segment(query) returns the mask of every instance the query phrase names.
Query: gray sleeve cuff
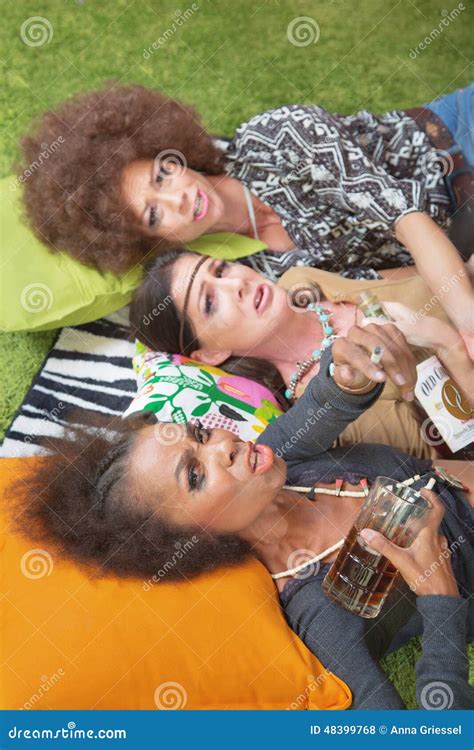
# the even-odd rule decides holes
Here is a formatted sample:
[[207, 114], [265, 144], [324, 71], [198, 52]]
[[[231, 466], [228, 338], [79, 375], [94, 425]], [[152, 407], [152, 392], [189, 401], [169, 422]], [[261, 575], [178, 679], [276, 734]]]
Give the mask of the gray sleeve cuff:
[[321, 359], [319, 372], [308, 384], [313, 400], [321, 403], [328, 402], [332, 404], [337, 404], [339, 410], [358, 416], [377, 401], [384, 388], [384, 383], [378, 384], [370, 392], [361, 395], [356, 394], [352, 395], [340, 389], [329, 373], [329, 367], [332, 361], [332, 347], [329, 347], [323, 354]]
[[461, 598], [439, 595], [417, 597], [417, 606], [423, 620], [422, 655], [416, 666], [417, 680], [417, 699], [419, 707], [426, 710], [439, 709], [466, 709], [474, 707], [474, 690], [468, 685], [469, 665], [466, 649], [466, 625], [469, 602]]

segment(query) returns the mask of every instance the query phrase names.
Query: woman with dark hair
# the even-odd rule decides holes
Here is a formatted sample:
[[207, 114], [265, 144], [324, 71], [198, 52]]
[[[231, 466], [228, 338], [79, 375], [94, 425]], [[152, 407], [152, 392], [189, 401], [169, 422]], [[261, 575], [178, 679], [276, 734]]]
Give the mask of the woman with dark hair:
[[[361, 277], [377, 278], [377, 270], [415, 262], [419, 272], [435, 294], [446, 279], [456, 278], [441, 300], [472, 355], [474, 350], [470, 305], [472, 288], [466, 276], [457, 277], [462, 264], [456, 245], [467, 259], [472, 251], [473, 231], [472, 186], [473, 150], [470, 129], [474, 85], [418, 109], [375, 115], [365, 111], [349, 116], [335, 115], [316, 105], [285, 105], [256, 116], [240, 126], [224, 152], [207, 133], [194, 110], [158, 92], [138, 86], [109, 84], [102, 90], [79, 95], [43, 116], [33, 131], [22, 142], [24, 164], [37, 163], [42, 151], [61, 136], [64, 141], [23, 184], [27, 219], [41, 238], [54, 249], [65, 249], [86, 263], [120, 272], [141, 261], [147, 254], [212, 233], [227, 231], [261, 239], [270, 249], [248, 260], [274, 279], [296, 263]], [[457, 233], [453, 244], [442, 230], [451, 226]]]
[[[383, 365], [391, 378], [399, 369], [410, 388], [414, 379], [414, 363], [400, 333], [390, 328], [383, 331], [354, 329], [324, 353], [319, 371], [295, 406], [268, 427], [255, 443], [241, 441], [233, 433], [217, 429], [208, 432], [199, 424], [178, 425], [155, 422], [151, 413], [112, 432], [114, 425], [107, 425], [107, 431], [76, 431], [75, 441], [60, 440], [56, 457], [45, 461], [19, 486], [20, 500], [10, 505], [17, 526], [34, 539], [96, 573], [150, 578], [160, 569], [168, 571], [164, 580], [181, 580], [228, 565], [235, 565], [252, 556], [260, 560], [274, 578], [289, 624], [327, 668], [347, 682], [353, 694], [353, 708], [401, 709], [405, 706], [377, 663], [383, 654], [423, 629], [423, 654], [417, 665], [417, 695], [420, 708], [431, 708], [429, 693], [433, 683], [443, 682], [450, 708], [459, 709], [472, 706], [472, 692], [467, 683], [466, 637], [473, 624], [468, 599], [473, 590], [472, 511], [456, 480], [441, 477], [431, 464], [382, 446], [360, 445], [348, 449], [328, 449], [341, 429], [378, 398], [382, 386], [373, 382], [378, 368], [369, 360], [374, 341], [385, 345], [391, 340], [398, 367], [386, 355]], [[380, 473], [418, 489], [435, 482], [438, 495], [422, 490], [432, 505], [427, 524], [411, 548], [401, 549], [378, 535], [361, 537], [389, 558], [400, 571], [405, 581], [396, 579], [381, 615], [369, 621], [353, 615], [325, 597], [320, 584], [362, 504], [368, 487]], [[179, 543], [186, 551], [174, 565], [166, 565]], [[344, 384], [344, 372], [348, 367], [357, 389], [351, 391]], [[292, 567], [296, 552], [307, 555], [300, 565]]]
[[[346, 279], [314, 268], [294, 268], [285, 273], [276, 285], [242, 264], [225, 262], [188, 252], [171, 251], [151, 262], [141, 286], [135, 292], [130, 311], [131, 329], [138, 339], [153, 350], [182, 354], [196, 360], [257, 381], [271, 389], [286, 408], [298, 398], [317, 370], [321, 353], [333, 334], [345, 336], [352, 325], [363, 323], [363, 315], [354, 304], [360, 291], [372, 289], [393, 316], [410, 343], [434, 351], [465, 394], [466, 420], [469, 415], [474, 368], [456, 331], [447, 323], [445, 315], [422, 280], [418, 276], [402, 281], [367, 281]], [[422, 458], [435, 457], [438, 453], [421, 428], [424, 416], [413, 403], [413, 395], [402, 381], [386, 382], [383, 396], [338, 436], [338, 445], [350, 445], [367, 441], [387, 444]], [[425, 304], [431, 315], [425, 315]]]

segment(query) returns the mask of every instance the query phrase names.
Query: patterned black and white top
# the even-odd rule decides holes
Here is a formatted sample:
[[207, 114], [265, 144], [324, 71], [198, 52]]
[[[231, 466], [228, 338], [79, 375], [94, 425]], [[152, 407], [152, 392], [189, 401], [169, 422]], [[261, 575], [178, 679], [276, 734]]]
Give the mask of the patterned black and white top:
[[238, 179], [278, 214], [286, 231], [295, 244], [295, 250], [284, 253], [265, 251], [258, 256], [250, 256], [252, 264], [265, 274], [271, 269], [276, 278], [293, 265], [311, 265], [356, 278], [378, 278], [377, 269], [393, 267], [412, 262], [411, 256], [395, 239], [393, 227], [396, 220], [408, 212], [425, 211], [442, 227], [449, 227], [450, 203], [437, 153], [425, 133], [410, 116], [399, 110], [377, 116], [364, 110], [352, 116], [336, 115], [314, 105], [287, 105], [255, 116], [239, 127], [225, 154], [227, 174]]

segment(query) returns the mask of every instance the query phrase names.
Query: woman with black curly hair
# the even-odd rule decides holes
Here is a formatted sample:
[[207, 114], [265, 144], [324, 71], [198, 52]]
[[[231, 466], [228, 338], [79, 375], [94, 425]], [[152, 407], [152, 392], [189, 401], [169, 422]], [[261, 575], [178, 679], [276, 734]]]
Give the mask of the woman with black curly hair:
[[[310, 265], [359, 277], [376, 277], [378, 270], [415, 262], [419, 272], [436, 295], [446, 279], [455, 279], [441, 301], [462, 336], [471, 356], [474, 352], [471, 314], [472, 290], [456, 246], [469, 258], [472, 248], [472, 117], [474, 85], [420, 108], [377, 115], [365, 111], [349, 116], [335, 115], [316, 105], [288, 105], [257, 115], [239, 127], [225, 152], [204, 128], [195, 110], [171, 98], [140, 86], [110, 84], [101, 90], [79, 95], [42, 117], [35, 130], [22, 141], [24, 163], [33, 164], [44, 147], [61, 136], [65, 141], [25, 183], [25, 207], [29, 221], [42, 239], [54, 248], [67, 250], [84, 262], [120, 272], [165, 247], [185, 243], [208, 233], [227, 231], [260, 238], [270, 249], [249, 260], [274, 279], [294, 264]], [[453, 230], [455, 243], [451, 242], [441, 227]]]
[[[442, 681], [452, 710], [472, 707], [473, 693], [468, 684], [467, 637], [472, 625], [473, 556], [472, 513], [467, 498], [452, 479], [441, 477], [428, 460], [419, 460], [387, 447], [368, 444], [333, 450], [329, 448], [339, 431], [375, 402], [382, 388], [373, 381], [376, 367], [370, 360], [372, 336], [360, 332], [337, 340], [321, 361], [321, 368], [295, 406], [266, 428], [255, 443], [243, 442], [228, 430], [206, 430], [198, 423], [185, 426], [155, 422], [154, 415], [145, 412], [131, 428], [109, 424], [106, 431], [80, 431], [77, 442], [60, 441], [56, 457], [45, 460], [29, 477], [22, 476], [19, 503], [8, 501], [17, 526], [48, 549], [86, 566], [92, 573], [149, 578], [165, 570], [163, 581], [182, 580], [256, 557], [273, 577], [290, 626], [331, 672], [344, 680], [352, 690], [354, 709], [399, 709], [405, 706], [377, 662], [387, 650], [397, 647], [410, 636], [423, 631], [423, 653], [417, 665], [417, 695], [420, 708], [430, 708], [429, 687]], [[373, 619], [360, 618], [327, 599], [320, 584], [365, 499], [365, 489], [381, 474], [420, 490], [435, 482], [437, 495], [428, 492], [428, 523], [412, 546], [404, 550], [378, 535], [362, 538], [392, 561], [405, 580], [395, 579], [383, 611]], [[394, 341], [398, 366], [412, 385], [414, 367], [404, 346]], [[338, 376], [349, 365], [356, 370], [357, 392], [348, 391]], [[186, 552], [171, 566], [177, 546]], [[295, 552], [305, 555], [301, 565], [294, 567]], [[336, 374], [330, 376], [332, 358]]]

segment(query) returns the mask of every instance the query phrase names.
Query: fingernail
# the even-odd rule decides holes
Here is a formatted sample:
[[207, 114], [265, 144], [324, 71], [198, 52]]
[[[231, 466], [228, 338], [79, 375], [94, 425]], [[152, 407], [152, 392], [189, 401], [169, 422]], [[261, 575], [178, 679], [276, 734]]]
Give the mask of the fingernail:
[[404, 395], [404, 399], [408, 401], [413, 401], [415, 396], [413, 391], [407, 391]]
[[399, 385], [404, 385], [406, 382], [406, 380], [404, 376], [400, 373], [399, 373], [395, 375], [395, 382]]
[[365, 541], [369, 542], [373, 540], [375, 538], [376, 534], [372, 529], [363, 529], [360, 533], [360, 534]]
[[385, 372], [381, 370], [377, 370], [375, 374], [375, 379], [381, 381], [385, 379]]

